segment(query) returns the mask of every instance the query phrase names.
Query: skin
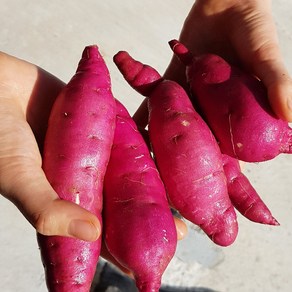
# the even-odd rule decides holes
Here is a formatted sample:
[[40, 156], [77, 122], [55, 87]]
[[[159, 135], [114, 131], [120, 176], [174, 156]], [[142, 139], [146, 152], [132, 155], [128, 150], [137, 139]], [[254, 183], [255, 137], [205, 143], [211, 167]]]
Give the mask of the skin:
[[[275, 113], [281, 118], [288, 121], [292, 121], [292, 81], [286, 68], [281, 53], [278, 41], [276, 28], [272, 15], [271, 0], [251, 0], [243, 1], [227, 0], [223, 1], [213, 0], [197, 0], [193, 6], [185, 22], [180, 35], [180, 41], [186, 45], [194, 54], [211, 53], [218, 54], [232, 63], [239, 65], [261, 79], [268, 89], [269, 101]], [[165, 76], [171, 79], [177, 79], [181, 76], [184, 69], [179, 61], [174, 57], [166, 71]], [[180, 78], [179, 82], [183, 83], [186, 81]]]
[[[195, 224], [199, 225], [214, 242], [220, 245], [229, 245], [235, 240], [237, 233], [237, 223], [235, 213], [228, 196], [220, 150], [208, 127], [194, 109], [184, 89], [174, 81], [163, 80], [155, 69], [134, 59], [126, 52], [121, 51], [114, 56], [114, 61], [125, 79], [135, 90], [149, 98], [149, 136], [158, 168], [167, 190], [169, 199], [174, 208], [178, 210], [182, 216]], [[190, 176], [185, 175], [189, 169], [193, 169]], [[216, 190], [210, 195], [210, 189]]]
[[42, 163], [40, 152], [43, 142], [44, 135], [51, 106], [60, 90], [64, 85], [60, 80], [34, 65], [5, 54], [1, 53], [0, 58], [0, 101], [1, 105], [0, 114], [1, 118], [0, 133], [1, 138], [0, 145], [0, 193], [15, 204], [27, 219], [39, 233], [46, 235], [62, 235], [79, 238], [91, 241], [97, 239], [100, 233], [100, 223], [94, 215], [75, 204], [59, 200], [58, 196], [49, 184], [41, 167]]
[[246, 176], [241, 172], [240, 166], [238, 160], [227, 155], [223, 155], [223, 166], [227, 181], [228, 192], [231, 200], [233, 204], [240, 213], [248, 219], [255, 222], [265, 224], [276, 225], [280, 225], [277, 221], [272, 215], [268, 208], [262, 200], [257, 192], [253, 187]]
[[[42, 169], [42, 160], [41, 153], [49, 115], [52, 104], [65, 84], [56, 77], [35, 65], [4, 53], [0, 51], [0, 116], [1, 120], [0, 127], [0, 193], [16, 205], [38, 233], [45, 235], [60, 235], [79, 238], [89, 241], [95, 241], [100, 235], [100, 224], [96, 216], [75, 204], [61, 200], [48, 182]], [[179, 241], [187, 234], [186, 225], [179, 219], [175, 219]]]
[[[176, 245], [176, 235], [174, 222], [169, 208], [165, 189], [149, 150], [142, 137], [139, 133], [135, 124], [122, 104], [117, 102], [117, 107], [116, 129], [113, 144], [112, 152], [105, 177], [104, 186], [105, 195], [103, 212], [104, 224], [104, 236], [106, 246], [116, 260], [133, 272], [139, 291], [158, 291], [163, 273], [175, 253]], [[129, 224], [133, 227], [128, 228]]]
[[[195, 54], [212, 53], [217, 54], [224, 58], [228, 61], [241, 67], [260, 78], [268, 89], [268, 94], [270, 103], [277, 116], [287, 121], [292, 121], [292, 81], [287, 69], [285, 66], [279, 45], [276, 27], [272, 15], [271, 0], [248, 0], [244, 1], [232, 0], [219, 1], [217, 0], [197, 0], [194, 4], [185, 21], [178, 39]], [[164, 77], [167, 79], [175, 80], [186, 88], [185, 72], [185, 68], [177, 58], [173, 57], [165, 73]], [[145, 118], [147, 111], [146, 102], [143, 102], [133, 117], [142, 122], [141, 126], [146, 126], [147, 122]]]
[[[0, 193], [15, 204], [39, 233], [47, 235], [61, 235], [80, 238], [87, 240], [94, 240], [100, 236], [100, 224], [95, 216], [76, 205], [68, 202], [60, 201], [46, 179], [41, 167], [41, 157], [40, 152], [46, 127], [47, 120], [51, 105], [64, 84], [57, 78], [37, 66], [0, 52], [0, 137]], [[182, 29], [180, 40], [186, 44], [192, 51], [200, 53], [209, 52], [218, 53], [234, 63], [239, 63], [263, 80], [268, 89], [271, 105], [278, 116], [292, 122], [291, 100], [292, 96], [292, 82], [283, 62], [277, 39], [277, 34], [271, 12], [271, 0], [250, 0], [242, 1], [228, 0], [224, 1], [212, 0], [197, 0], [189, 14]], [[183, 66], [174, 57], [165, 73], [165, 78], [185, 82], [177, 76], [183, 76]], [[140, 126], [146, 115], [144, 105], [134, 116]]]

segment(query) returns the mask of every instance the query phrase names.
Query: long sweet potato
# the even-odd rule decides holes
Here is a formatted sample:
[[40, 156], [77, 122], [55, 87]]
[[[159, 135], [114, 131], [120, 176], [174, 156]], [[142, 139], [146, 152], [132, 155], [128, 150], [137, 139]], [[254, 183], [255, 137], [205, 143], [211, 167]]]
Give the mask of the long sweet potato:
[[177, 236], [174, 220], [169, 208], [165, 189], [157, 169], [147, 146], [136, 125], [123, 105], [117, 101], [117, 110], [116, 127], [113, 146], [104, 182], [104, 208], [103, 212], [104, 224], [104, 237], [106, 246], [111, 255], [124, 267], [133, 273], [139, 292], [158, 292], [161, 282], [161, 276], [175, 253]]
[[182, 87], [172, 81], [163, 79], [154, 69], [135, 60], [127, 52], [119, 52], [114, 56], [114, 61], [128, 83], [141, 94], [148, 96], [149, 116], [149, 132], [150, 140], [161, 177], [166, 187], [169, 199], [173, 207], [179, 211], [183, 217], [200, 226], [215, 243], [224, 246], [230, 245], [235, 239], [238, 229], [235, 211], [230, 201], [228, 194], [221, 153], [216, 141], [205, 122], [194, 109], [188, 96]]
[[[43, 158], [43, 168], [47, 178], [61, 199], [67, 200], [75, 203], [95, 214], [101, 220], [103, 182], [107, 164], [109, 160], [114, 134], [116, 111], [114, 98], [111, 92], [111, 84], [108, 70], [97, 46], [88, 46], [84, 50], [75, 75], [60, 93], [55, 102], [50, 115], [48, 127], [45, 139]], [[45, 270], [48, 290], [56, 292], [80, 291], [89, 292], [100, 252], [101, 238], [93, 242], [86, 242], [78, 239], [59, 236], [45, 236], [38, 234], [38, 241]]]
[[272, 110], [268, 101], [267, 92], [262, 82], [252, 75], [245, 72], [234, 66], [232, 66], [219, 56], [212, 54], [207, 54], [199, 56], [193, 56], [189, 50], [182, 44], [173, 39], [170, 43], [171, 48], [187, 67], [186, 71], [187, 79], [191, 89], [194, 102], [199, 108], [201, 113], [218, 141], [222, 152], [243, 161], [252, 162], [259, 162], [269, 160], [275, 157], [281, 153], [292, 153], [292, 130], [286, 122], [276, 117]]

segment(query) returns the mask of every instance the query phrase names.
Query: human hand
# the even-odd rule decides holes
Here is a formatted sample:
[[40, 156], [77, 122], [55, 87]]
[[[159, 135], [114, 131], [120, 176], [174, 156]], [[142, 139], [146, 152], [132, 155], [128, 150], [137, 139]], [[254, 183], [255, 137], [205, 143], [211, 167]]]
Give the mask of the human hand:
[[39, 233], [46, 235], [63, 235], [91, 241], [96, 239], [100, 234], [100, 224], [96, 216], [75, 204], [60, 199], [47, 180], [42, 168], [41, 152], [50, 110], [55, 99], [64, 84], [54, 76], [34, 65], [0, 52], [0, 117], [1, 121], [0, 128], [0, 193], [15, 204], [18, 208]]
[[[47, 180], [42, 168], [41, 153], [49, 115], [53, 102], [64, 85], [60, 80], [35, 65], [0, 52], [0, 117], [1, 121], [0, 128], [0, 193], [15, 204], [27, 219], [39, 233], [46, 235], [60, 235], [79, 238], [90, 241], [96, 239], [100, 234], [100, 224], [96, 216], [75, 204], [60, 199]], [[178, 239], [182, 239], [186, 234], [186, 225], [179, 218], [174, 218], [177, 229]], [[76, 219], [85, 224], [73, 226]], [[105, 259], [110, 257], [104, 254]]]
[[[232, 63], [240, 66], [261, 79], [267, 88], [270, 103], [275, 113], [281, 118], [288, 121], [292, 121], [292, 82], [288, 72], [284, 64], [277, 38], [277, 33], [271, 11], [271, 0], [250, 0], [242, 1], [228, 0], [224, 1], [212, 0], [197, 0], [193, 6], [184, 24], [179, 40], [191, 50], [194, 54], [213, 53], [218, 54]], [[175, 80], [185, 86], [184, 71], [184, 67], [176, 57], [173, 57], [170, 64], [165, 73], [166, 78]], [[142, 112], [135, 114], [141, 118]]]

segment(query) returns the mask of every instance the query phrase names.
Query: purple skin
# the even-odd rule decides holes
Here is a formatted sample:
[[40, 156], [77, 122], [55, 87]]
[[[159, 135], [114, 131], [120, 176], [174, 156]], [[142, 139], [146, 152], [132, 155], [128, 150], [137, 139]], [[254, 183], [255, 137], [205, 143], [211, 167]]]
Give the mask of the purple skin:
[[117, 101], [117, 108], [116, 129], [112, 151], [105, 178], [104, 188], [105, 192], [103, 216], [104, 220], [104, 237], [106, 246], [111, 255], [125, 268], [133, 273], [139, 292], [158, 292], [161, 284], [161, 276], [175, 253], [177, 241], [177, 235], [173, 217], [169, 207], [165, 189], [157, 169], [147, 146], [136, 125], [123, 105]]
[[[78, 66], [76, 73], [57, 98], [51, 113], [45, 141], [43, 157], [43, 168], [51, 185], [61, 198], [75, 203], [95, 214], [101, 222], [103, 180], [109, 159], [114, 134], [116, 111], [114, 98], [111, 92], [111, 84], [108, 70], [96, 46], [90, 46], [85, 48]], [[77, 239], [58, 236], [45, 236], [38, 234], [37, 237], [46, 274], [47, 287], [49, 291], [60, 292], [76, 291], [81, 292], [89, 292], [99, 256], [101, 245], [101, 238], [93, 242], [87, 242]]]
[[175, 40], [169, 42], [173, 51], [187, 67], [186, 71], [187, 79], [191, 89], [194, 102], [199, 108], [203, 116], [219, 143], [222, 152], [240, 160], [250, 162], [259, 162], [272, 159], [281, 153], [292, 153], [292, 130], [286, 122], [276, 117], [269, 104], [266, 90], [261, 81], [249, 74], [237, 68], [232, 66], [219, 56], [211, 54], [207, 54], [200, 56], [193, 56], [184, 45]]
[[227, 180], [228, 192], [231, 200], [236, 209], [244, 216], [248, 219], [254, 222], [265, 224], [274, 225], [279, 225], [278, 221], [273, 217], [270, 211], [262, 200], [245, 175], [241, 171], [240, 166], [238, 160], [234, 158], [227, 155], [223, 155], [224, 170]]
[[222, 155], [214, 137], [206, 124], [193, 107], [189, 98], [183, 88], [173, 81], [163, 80], [159, 74], [154, 69], [135, 60], [125, 52], [120, 52], [115, 56], [114, 60], [124, 77], [132, 87], [142, 94], [148, 96], [149, 116], [149, 136], [156, 162], [163, 181], [166, 187], [169, 199], [174, 208], [178, 210], [182, 216], [195, 224], [199, 225], [212, 240], [219, 245], [226, 246], [234, 242], [238, 232], [238, 228], [235, 211], [229, 198], [223, 166]]

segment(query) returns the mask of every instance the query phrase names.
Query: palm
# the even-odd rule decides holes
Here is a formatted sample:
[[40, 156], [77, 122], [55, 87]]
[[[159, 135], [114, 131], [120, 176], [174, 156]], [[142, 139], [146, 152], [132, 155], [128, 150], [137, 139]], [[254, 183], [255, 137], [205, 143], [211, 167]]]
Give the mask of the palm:
[[0, 63], [1, 69], [1, 87], [0, 85], [1, 109], [0, 114], [2, 122], [0, 126], [0, 133], [1, 137], [0, 148], [0, 165], [1, 179], [0, 183], [1, 187], [0, 192], [10, 200], [14, 202], [33, 225], [38, 218], [32, 218], [30, 211], [36, 207], [30, 205], [31, 201], [27, 199], [24, 195], [20, 195], [20, 191], [24, 194], [34, 192], [38, 189], [38, 186], [44, 182], [45, 178], [41, 169], [41, 157], [39, 149], [42, 145], [48, 117], [52, 103], [63, 85], [61, 81], [34, 65], [1, 53]]
[[[213, 53], [218, 54], [232, 63], [242, 67], [260, 78], [266, 86], [268, 90], [269, 98], [272, 107], [278, 116], [288, 120], [292, 120], [292, 111], [287, 107], [288, 99], [287, 95], [292, 94], [292, 84], [287, 70], [284, 65], [280, 52], [277, 40], [277, 34], [271, 13], [271, 1], [227, 1], [197, 0], [186, 20], [180, 36], [180, 41], [183, 43], [195, 54]], [[174, 57], [171, 61], [165, 73], [166, 78], [173, 79], [185, 86], [184, 69], [181, 63]]]

